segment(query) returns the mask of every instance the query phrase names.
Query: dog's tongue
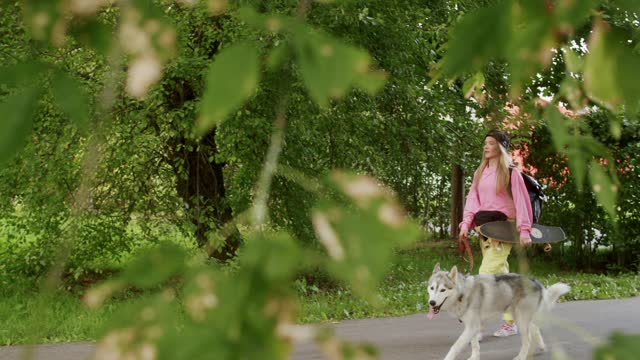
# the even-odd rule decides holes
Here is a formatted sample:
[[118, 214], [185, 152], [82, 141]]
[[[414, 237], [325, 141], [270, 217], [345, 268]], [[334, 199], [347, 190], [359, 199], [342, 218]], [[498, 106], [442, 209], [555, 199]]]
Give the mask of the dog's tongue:
[[433, 310], [433, 308], [430, 308], [429, 313], [427, 315], [428, 319], [431, 320], [434, 318], [436, 314], [435, 313]]

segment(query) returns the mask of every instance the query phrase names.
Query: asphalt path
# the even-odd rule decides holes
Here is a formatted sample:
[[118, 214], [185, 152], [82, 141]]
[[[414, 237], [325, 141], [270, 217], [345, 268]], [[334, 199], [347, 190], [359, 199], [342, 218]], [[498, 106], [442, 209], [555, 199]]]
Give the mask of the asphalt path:
[[[537, 352], [532, 359], [538, 360], [552, 360], [555, 352], [556, 358], [581, 359], [591, 359], [593, 348], [606, 339], [611, 332], [618, 331], [629, 333], [640, 334], [640, 297], [620, 300], [576, 301], [558, 304], [548, 317], [549, 321], [542, 327], [542, 334], [548, 348], [546, 352]], [[334, 324], [320, 326], [331, 326], [341, 338], [352, 341], [370, 343], [378, 348], [381, 359], [422, 360], [443, 359], [449, 348], [464, 328], [457, 320], [444, 313], [439, 314], [434, 320], [428, 320], [425, 313], [400, 317], [344, 321]], [[94, 342], [40, 345], [33, 348], [33, 359], [42, 360], [89, 360], [95, 348]], [[520, 337], [496, 338], [489, 334], [499, 326], [499, 321], [488, 324], [484, 332], [485, 338], [480, 344], [481, 359], [510, 360], [517, 355], [520, 345]], [[300, 360], [327, 359], [314, 343], [302, 342], [296, 344], [291, 359]], [[25, 348], [18, 346], [0, 347], [0, 360], [19, 360]], [[458, 357], [464, 360], [470, 356], [469, 348]], [[567, 357], [556, 357], [562, 353]]]

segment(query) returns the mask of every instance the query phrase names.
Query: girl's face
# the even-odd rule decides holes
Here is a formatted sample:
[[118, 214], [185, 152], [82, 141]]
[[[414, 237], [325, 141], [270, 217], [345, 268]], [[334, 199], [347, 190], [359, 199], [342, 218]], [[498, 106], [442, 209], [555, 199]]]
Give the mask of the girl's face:
[[500, 156], [500, 152], [499, 145], [498, 141], [492, 137], [489, 136], [485, 138], [484, 151], [483, 155], [486, 160], [490, 160], [496, 158]]

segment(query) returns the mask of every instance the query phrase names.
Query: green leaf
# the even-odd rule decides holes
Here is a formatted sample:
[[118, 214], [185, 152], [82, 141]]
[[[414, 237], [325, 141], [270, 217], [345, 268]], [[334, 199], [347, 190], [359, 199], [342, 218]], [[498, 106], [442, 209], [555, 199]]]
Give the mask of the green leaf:
[[223, 121], [225, 117], [238, 108], [255, 92], [260, 76], [258, 51], [255, 46], [242, 42], [224, 50], [215, 58], [209, 69], [207, 77], [207, 87], [203, 96], [201, 112], [196, 125], [196, 130], [199, 134], [203, 134]]
[[372, 71], [365, 74], [361, 74], [355, 78], [355, 85], [368, 93], [372, 95], [378, 92], [385, 85], [387, 78], [387, 74], [382, 71]]
[[587, 106], [587, 100], [583, 93], [582, 93], [579, 81], [572, 76], [567, 75], [560, 85], [560, 94], [565, 97], [568, 101], [572, 108], [577, 109], [581, 109]]
[[307, 30], [298, 32], [295, 38], [295, 45], [300, 67], [300, 72], [307, 89], [315, 102], [322, 106], [327, 106], [329, 98], [339, 98], [345, 95], [351, 84], [360, 84], [365, 86], [367, 90], [377, 90], [380, 86], [379, 78], [369, 72], [370, 58], [366, 51], [351, 46], [338, 41], [328, 36]]
[[555, 39], [553, 35], [553, 19], [550, 15], [546, 5], [543, 1], [530, 0], [526, 1], [514, 1], [512, 13], [513, 28], [509, 31], [513, 34], [505, 55], [509, 62], [511, 74], [510, 78], [511, 84], [510, 94], [514, 98], [518, 97], [524, 84], [537, 72], [541, 70], [542, 66], [548, 66], [552, 57], [552, 50], [555, 45]]
[[37, 40], [44, 41], [50, 41], [58, 45], [63, 38], [53, 30], [62, 23], [59, 22], [64, 21], [63, 16], [63, 11], [64, 7], [61, 0], [33, 0], [22, 2], [24, 11], [25, 20], [32, 37]]
[[144, 0], [133, 0], [131, 1], [137, 9], [141, 12], [143, 19], [150, 19], [148, 18], [157, 19], [163, 19], [165, 16], [164, 12], [164, 8], [158, 4], [152, 1]]
[[70, 30], [71, 34], [82, 43], [87, 45], [94, 49], [99, 54], [106, 57], [108, 55], [111, 45], [113, 29], [109, 26], [100, 22], [96, 19], [91, 19], [91, 20], [83, 23], [77, 24]]
[[552, 137], [554, 144], [555, 148], [559, 151], [563, 151], [566, 146], [571, 142], [571, 136], [568, 130], [567, 120], [559, 111], [554, 105], [548, 105], [545, 112], [545, 116], [548, 125], [551, 131]]
[[613, 137], [617, 140], [621, 140], [620, 139], [622, 135], [622, 123], [621, 119], [617, 118], [614, 118], [610, 119], [609, 123], [610, 127], [610, 132]]
[[33, 79], [41, 79], [43, 70], [46, 70], [46, 66], [40, 62], [32, 61], [27, 61], [16, 64], [0, 67], [0, 84], [3, 84], [9, 87], [14, 87], [24, 83], [33, 81]]
[[573, 73], [581, 73], [584, 65], [584, 58], [577, 54], [575, 51], [568, 47], [565, 47], [563, 53], [563, 57], [568, 70]]
[[448, 43], [448, 50], [439, 66], [439, 72], [446, 77], [455, 77], [479, 69], [494, 57], [500, 57], [506, 54], [506, 50], [513, 32], [511, 26], [512, 10], [510, 1], [501, 1], [491, 6], [480, 9], [465, 16], [461, 22], [453, 29], [451, 37]]
[[590, 154], [607, 159], [610, 161], [614, 161], [610, 153], [608, 148], [603, 144], [597, 140], [592, 137], [588, 136], [581, 136], [579, 139], [579, 143], [586, 149], [587, 149]]
[[569, 146], [564, 152], [566, 154], [570, 169], [577, 187], [578, 191], [582, 191], [584, 184], [585, 174], [586, 176], [588, 158], [582, 149], [579, 142], [574, 137], [572, 142]]
[[636, 109], [640, 100], [640, 84], [637, 80], [637, 75], [640, 68], [640, 56], [634, 53], [631, 47], [627, 45], [627, 40], [632, 38], [620, 30], [612, 28], [601, 20], [596, 23], [589, 42], [590, 51], [585, 60], [584, 73], [584, 84], [587, 94], [592, 98], [613, 111], [617, 111], [620, 105], [625, 104], [631, 108]]
[[546, 2], [535, 0], [513, 1], [504, 0], [469, 14], [453, 29], [447, 52], [442, 60], [436, 73], [436, 78], [442, 75], [451, 78], [455, 78], [467, 73], [481, 69], [491, 60], [496, 59], [500, 61], [507, 60], [510, 68], [509, 72], [511, 85], [510, 94], [513, 98], [519, 97], [522, 88], [537, 72], [550, 65], [557, 45], [559, 33], [568, 33], [582, 26], [588, 18], [595, 0], [575, 1], [559, 1], [554, 3], [554, 8], [552, 12]]
[[81, 83], [63, 72], [58, 72], [52, 82], [52, 91], [55, 98], [56, 102], [63, 112], [73, 120], [80, 129], [86, 129], [88, 125], [90, 108], [90, 100], [87, 94], [82, 88]]
[[614, 182], [607, 172], [605, 166], [594, 160], [591, 162], [590, 173], [590, 178], [592, 190], [595, 194], [599, 204], [601, 204], [610, 216], [614, 219], [616, 218], [616, 205], [618, 189], [618, 185]]
[[0, 114], [4, 115], [0, 124], [0, 165], [8, 160], [24, 145], [25, 137], [30, 133], [34, 116], [36, 111], [40, 94], [40, 89], [31, 86], [24, 91], [9, 95], [0, 106]]
[[[377, 93], [386, 81], [386, 74], [381, 71], [374, 71], [369, 68], [371, 61], [370, 57], [366, 51], [344, 43], [328, 35], [311, 28], [296, 18], [276, 15], [265, 15], [258, 13], [251, 7], [241, 7], [237, 13], [238, 18], [250, 25], [259, 29], [275, 33], [286, 32], [292, 36], [301, 76], [312, 99], [321, 106], [327, 106], [329, 99], [343, 97], [351, 86], [356, 86], [371, 94]], [[275, 48], [268, 59], [268, 66], [272, 68], [281, 63], [286, 52], [282, 49]]]
[[274, 70], [283, 64], [290, 52], [290, 48], [287, 43], [283, 44], [278, 45], [280, 46], [275, 46], [271, 51], [267, 59], [267, 65], [270, 70]]
[[256, 269], [260, 269], [261, 275], [268, 283], [273, 283], [279, 285], [290, 280], [301, 263], [300, 258], [300, 250], [289, 233], [283, 232], [276, 233], [253, 233], [247, 240], [247, 245], [241, 255], [241, 261], [244, 266], [250, 267]]
[[467, 98], [471, 97], [475, 92], [483, 87], [485, 83], [485, 78], [482, 72], [478, 72], [473, 76], [466, 80], [463, 85], [463, 93], [466, 99]]
[[584, 185], [584, 179], [587, 167], [585, 154], [580, 141], [570, 133], [567, 119], [563, 116], [555, 106], [549, 104], [545, 111], [545, 117], [551, 133], [556, 150], [566, 154], [577, 187], [580, 191]]
[[419, 228], [409, 220], [393, 194], [371, 177], [335, 172], [327, 181], [327, 185], [342, 196], [334, 197], [324, 196], [313, 211], [312, 220], [317, 237], [326, 249], [330, 259], [328, 267], [331, 273], [338, 278], [348, 282], [357, 294], [364, 297], [373, 304], [378, 301], [374, 291], [388, 268], [395, 248], [412, 243], [419, 237]]
[[589, 17], [596, 6], [596, 0], [582, 0], [578, 1], [568, 0], [562, 0], [555, 3], [555, 7], [553, 12], [555, 25], [556, 27], [565, 31], [568, 29], [575, 29], [581, 27], [589, 18]]
[[630, 12], [640, 15], [640, 3], [636, 0], [614, 0], [620, 7]]
[[149, 288], [157, 285], [184, 270], [186, 258], [186, 253], [181, 247], [173, 243], [165, 242], [143, 254], [128, 265], [121, 275], [121, 279], [129, 284], [143, 288]]
[[236, 16], [241, 20], [258, 29], [276, 33], [283, 31], [283, 30], [294, 31], [304, 26], [302, 22], [295, 18], [278, 15], [266, 15], [258, 13], [252, 7], [244, 6], [237, 10]]
[[615, 332], [609, 336], [607, 343], [599, 346], [594, 350], [594, 360], [632, 360], [637, 359], [640, 352], [640, 335], [626, 335], [619, 332]]

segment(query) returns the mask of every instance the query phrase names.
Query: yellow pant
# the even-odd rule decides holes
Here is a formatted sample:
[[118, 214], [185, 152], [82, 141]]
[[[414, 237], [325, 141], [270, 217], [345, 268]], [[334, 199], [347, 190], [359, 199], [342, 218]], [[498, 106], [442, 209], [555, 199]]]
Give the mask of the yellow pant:
[[[511, 251], [512, 247], [512, 243], [503, 243], [495, 241], [491, 239], [486, 239], [480, 236], [480, 245], [483, 257], [479, 270], [479, 274], [502, 274], [509, 273], [509, 264], [507, 259]], [[508, 322], [513, 322], [513, 317], [511, 313], [507, 312], [503, 314], [503, 319]]]

